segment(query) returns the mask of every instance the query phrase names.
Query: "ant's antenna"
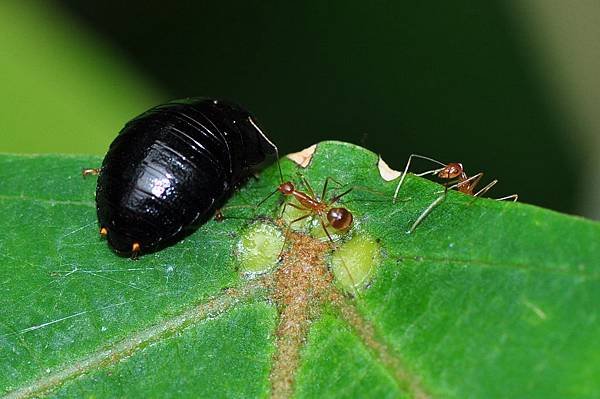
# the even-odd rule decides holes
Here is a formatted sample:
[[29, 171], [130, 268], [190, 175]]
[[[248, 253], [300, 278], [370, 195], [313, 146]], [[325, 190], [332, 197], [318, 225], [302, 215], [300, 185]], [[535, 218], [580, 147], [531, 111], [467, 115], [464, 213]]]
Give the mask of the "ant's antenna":
[[273, 147], [275, 148], [276, 160], [280, 176], [280, 180], [282, 184], [283, 182], [283, 176], [281, 167], [280, 163], [279, 156], [278, 148], [275, 146]]
[[263, 203], [273, 196], [273, 195], [279, 191], [279, 188], [278, 188], [272, 192], [266, 197], [262, 200], [256, 205], [256, 208], [260, 207]]
[[249, 121], [252, 125], [262, 136], [264, 140], [268, 142], [275, 151], [276, 159], [280, 176], [280, 180], [282, 184], [283, 182], [283, 176], [281, 166], [279, 160], [279, 153], [278, 148], [264, 133], [249, 115], [248, 119]]
[[447, 165], [435, 159], [425, 156], [417, 154], [412, 154], [412, 156], [418, 158], [430, 161], [431, 162], [436, 163], [443, 167], [447, 166]]
[[[396, 203], [398, 194], [401, 187], [407, 174], [409, 168], [413, 157], [422, 159], [427, 160], [433, 163], [436, 163], [443, 167], [446, 167], [446, 164], [432, 158], [417, 154], [410, 154], [408, 161], [402, 174], [399, 182], [394, 193], [393, 199], [393, 203]], [[425, 172], [418, 175], [419, 176], [428, 174], [437, 173], [440, 169], [436, 169], [434, 170]]]

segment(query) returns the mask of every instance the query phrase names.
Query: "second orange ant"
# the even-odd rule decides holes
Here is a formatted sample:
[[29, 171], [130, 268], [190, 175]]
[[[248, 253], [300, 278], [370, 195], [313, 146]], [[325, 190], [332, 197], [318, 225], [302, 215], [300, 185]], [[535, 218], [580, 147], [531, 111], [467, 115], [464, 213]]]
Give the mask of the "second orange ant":
[[[479, 190], [475, 191], [476, 187], [480, 181], [484, 174], [481, 172], [469, 177], [465, 171], [462, 163], [449, 163], [445, 164], [432, 158], [416, 154], [411, 154], [399, 181], [394, 194], [393, 201], [395, 203], [413, 158], [420, 158], [440, 165], [440, 168], [433, 169], [422, 173], [416, 174], [416, 176], [434, 175], [441, 179], [447, 180], [444, 191], [441, 191], [442, 195], [432, 202], [419, 216], [407, 232], [412, 233], [425, 217], [440, 203], [444, 200], [447, 190], [454, 189], [465, 194], [475, 197], [480, 197], [492, 188], [499, 181], [495, 179]], [[498, 200], [509, 200], [518, 201], [518, 193], [495, 199]]]

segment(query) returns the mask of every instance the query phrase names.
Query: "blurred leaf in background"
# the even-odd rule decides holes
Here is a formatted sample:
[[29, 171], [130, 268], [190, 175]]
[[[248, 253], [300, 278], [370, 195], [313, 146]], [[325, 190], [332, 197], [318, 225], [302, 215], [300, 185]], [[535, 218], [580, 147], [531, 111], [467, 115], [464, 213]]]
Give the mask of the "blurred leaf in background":
[[104, 153], [110, 140], [122, 126], [124, 122], [158, 101], [164, 100], [140, 71], [129, 66], [124, 56], [115, 48], [107, 45], [76, 19], [66, 15], [48, 2], [22, 1], [3, 1], [0, 5], [0, 110], [0, 130], [1, 134], [0, 151], [29, 153], [42, 152], [81, 153]]
[[569, 145], [575, 148], [582, 167], [577, 171], [580, 181], [578, 206], [579, 212], [589, 217], [600, 219], [600, 114], [597, 109], [600, 102], [600, 49], [599, 43], [600, 33], [600, 2], [592, 1], [567, 2], [560, 0], [527, 0], [525, 1], [513, 1], [514, 13], [519, 24], [530, 38], [532, 50], [539, 63], [539, 70], [548, 84], [546, 88], [549, 97], [560, 109], [564, 109], [569, 133]]
[[[400, 2], [378, 2], [367, 7], [360, 2], [305, 2], [300, 5], [271, 2], [248, 3], [178, 2], [149, 4], [138, 0], [117, 5], [89, 0], [55, 0], [55, 9], [65, 13], [95, 35], [69, 34], [73, 22], [66, 18], [49, 19], [47, 7], [29, 10], [44, 21], [28, 23], [35, 35], [28, 44], [34, 50], [42, 46], [48, 24], [63, 33], [64, 44], [54, 43], [63, 50], [77, 47], [79, 54], [72, 53], [71, 65], [85, 65], [98, 75], [98, 80], [81, 81], [66, 89], [62, 84], [45, 90], [55, 103], [79, 101], [81, 109], [48, 111], [71, 136], [81, 135], [47, 150], [102, 153], [123, 123], [154, 101], [198, 95], [230, 98], [252, 109], [284, 154], [328, 138], [356, 142], [382, 154], [394, 168], [401, 169], [410, 153], [420, 153], [446, 161], [463, 161], [469, 173], [485, 172], [489, 180], [497, 176], [501, 181], [491, 194], [499, 196], [518, 192], [523, 201], [567, 212], [579, 212], [585, 178], [576, 172], [583, 167], [563, 107], [552, 99], [529, 33], [523, 27], [524, 19], [515, 18], [515, 7], [500, 1], [474, 3], [466, 0], [425, 6]], [[31, 109], [22, 107], [18, 110], [30, 124], [13, 122], [9, 135], [30, 134], [36, 127]], [[19, 151], [43, 151], [23, 141]], [[21, 90], [22, 98], [34, 98], [33, 90]], [[26, 26], [29, 16], [21, 23], [12, 17], [13, 26]], [[42, 82], [61, 82], [54, 73]], [[107, 64], [89, 62], [98, 56]], [[91, 149], [92, 139], [104, 142]], [[22, 72], [25, 80], [36, 71]], [[100, 107], [104, 114], [88, 112]], [[13, 58], [14, 68], [23, 68]], [[88, 132], [86, 124], [97, 124]], [[96, 95], [97, 90], [104, 90], [104, 96]], [[152, 89], [166, 94], [158, 97]], [[36, 65], [46, 65], [40, 57]], [[102, 44], [110, 42], [112, 51]], [[16, 150], [2, 146], [0, 150]]]

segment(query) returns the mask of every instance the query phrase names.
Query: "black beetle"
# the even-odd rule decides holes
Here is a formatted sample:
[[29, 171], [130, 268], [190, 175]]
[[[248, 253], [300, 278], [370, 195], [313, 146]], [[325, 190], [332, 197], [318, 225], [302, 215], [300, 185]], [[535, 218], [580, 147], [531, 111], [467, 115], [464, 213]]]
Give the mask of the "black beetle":
[[97, 212], [101, 235], [105, 236], [113, 249], [120, 253], [137, 253], [151, 251], [173, 241], [183, 233], [207, 221], [240, 184], [277, 154], [277, 148], [263, 133], [249, 112], [234, 103], [206, 98], [189, 98], [157, 106], [145, 112], [127, 123], [112, 143], [99, 170], [96, 194]]

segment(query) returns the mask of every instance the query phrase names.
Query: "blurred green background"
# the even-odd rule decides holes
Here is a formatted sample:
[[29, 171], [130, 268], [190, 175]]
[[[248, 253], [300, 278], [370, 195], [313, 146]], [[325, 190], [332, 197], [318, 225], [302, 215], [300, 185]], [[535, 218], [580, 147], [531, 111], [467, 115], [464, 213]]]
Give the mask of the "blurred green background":
[[470, 174], [484, 170], [488, 179], [501, 179], [491, 196], [519, 193], [523, 201], [566, 212], [600, 218], [600, 145], [596, 107], [600, 89], [595, 66], [600, 65], [597, 22], [600, 12], [599, 2], [563, 2], [551, 0], [504, 1], [372, 2], [345, 1], [288, 3], [274, 2], [102, 2], [81, 0], [29, 1], [6, 0], [0, 3], [0, 135], [0, 152], [103, 153], [126, 121], [155, 104], [187, 96], [211, 96], [232, 99], [252, 110], [283, 153], [296, 151], [320, 140], [335, 139], [358, 143], [382, 155], [393, 168], [402, 169], [410, 153], [419, 153], [445, 161], [462, 161]]

